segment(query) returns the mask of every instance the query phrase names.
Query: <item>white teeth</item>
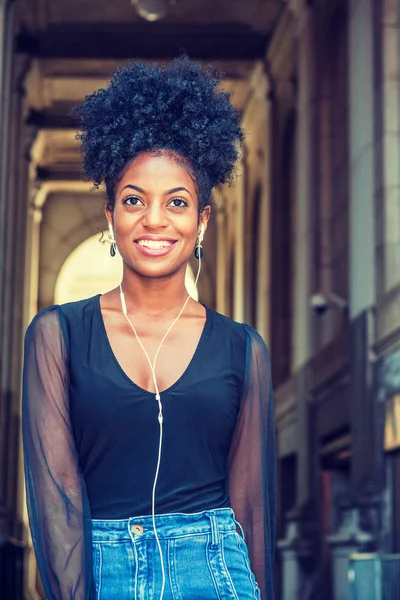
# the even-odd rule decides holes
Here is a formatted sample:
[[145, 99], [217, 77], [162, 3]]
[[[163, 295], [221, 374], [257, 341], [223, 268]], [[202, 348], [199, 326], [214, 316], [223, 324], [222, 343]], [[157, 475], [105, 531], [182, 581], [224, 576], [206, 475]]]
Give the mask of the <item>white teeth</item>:
[[138, 244], [142, 246], [151, 248], [156, 249], [160, 249], [171, 245], [171, 242], [165, 240], [161, 240], [159, 241], [142, 239], [138, 241]]

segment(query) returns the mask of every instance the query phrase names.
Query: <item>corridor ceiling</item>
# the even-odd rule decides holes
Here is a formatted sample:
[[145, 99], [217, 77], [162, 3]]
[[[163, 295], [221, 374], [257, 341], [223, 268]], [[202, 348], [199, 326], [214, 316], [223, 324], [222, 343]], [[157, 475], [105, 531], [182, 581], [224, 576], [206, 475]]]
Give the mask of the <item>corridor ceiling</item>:
[[192, 58], [209, 59], [252, 59], [264, 57], [268, 37], [278, 19], [284, 0], [172, 0], [168, 15], [162, 20], [152, 23], [147, 22], [141, 18], [130, 0], [21, 0], [23, 8], [22, 13], [23, 32], [18, 38], [18, 48], [42, 57], [83, 58], [171, 58], [184, 49]]
[[233, 93], [233, 101], [239, 110], [244, 110], [254, 65], [265, 57], [268, 42], [285, 4], [284, 0], [171, 0], [169, 12], [165, 18], [156, 22], [149, 22], [141, 18], [130, 0], [19, 0], [19, 23], [16, 49], [21, 56], [30, 56], [30, 67], [26, 85], [28, 100], [27, 122], [38, 129], [38, 133], [33, 150], [33, 157], [38, 168], [38, 178], [49, 183], [78, 181], [81, 177], [80, 157], [77, 148], [74, 125], [68, 116], [71, 108], [93, 90], [103, 86], [117, 66], [134, 59], [151, 60], [168, 60], [184, 52], [193, 58], [212, 63], [225, 73], [224, 87]]

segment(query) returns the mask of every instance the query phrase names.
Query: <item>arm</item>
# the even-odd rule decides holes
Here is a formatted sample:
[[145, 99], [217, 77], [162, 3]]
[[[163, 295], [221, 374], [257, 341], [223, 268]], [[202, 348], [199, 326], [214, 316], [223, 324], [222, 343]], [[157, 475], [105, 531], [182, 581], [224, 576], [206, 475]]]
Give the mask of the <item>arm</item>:
[[273, 572], [275, 541], [276, 513], [276, 461], [273, 393], [268, 352], [263, 340], [252, 328], [245, 326], [247, 334], [246, 377], [242, 391], [241, 406], [233, 438], [229, 460], [229, 487], [230, 501], [236, 517], [243, 527], [248, 548], [252, 568], [261, 591], [262, 600], [273, 600]]
[[94, 584], [92, 570], [91, 522], [89, 506], [84, 482], [78, 463], [78, 458], [69, 413], [69, 378], [66, 345], [62, 329], [60, 308], [53, 307], [41, 313], [34, 319], [26, 333], [23, 381], [23, 403], [22, 422], [26, 491], [30, 527], [39, 571], [48, 600], [94, 600]]

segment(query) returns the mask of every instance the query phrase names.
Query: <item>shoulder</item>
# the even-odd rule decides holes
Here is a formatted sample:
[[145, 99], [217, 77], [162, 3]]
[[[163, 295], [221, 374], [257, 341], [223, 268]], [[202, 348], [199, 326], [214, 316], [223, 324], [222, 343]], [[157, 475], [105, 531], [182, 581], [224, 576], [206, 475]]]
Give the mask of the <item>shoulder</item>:
[[67, 339], [70, 328], [75, 326], [79, 327], [82, 323], [83, 316], [87, 308], [93, 308], [97, 295], [95, 297], [79, 301], [67, 303], [59, 305], [52, 305], [39, 312], [32, 320], [25, 334], [25, 338], [28, 342], [33, 338], [35, 339], [52, 337], [53, 339], [62, 334], [63, 338]]
[[64, 338], [63, 329], [61, 321], [60, 305], [53, 305], [39, 312], [32, 320], [26, 331], [25, 336], [24, 345], [26, 355], [30, 350], [45, 352], [51, 349], [60, 348], [64, 346]]
[[258, 332], [251, 326], [247, 324], [238, 322], [231, 319], [211, 309], [207, 309], [212, 313], [213, 321], [215, 325], [239, 340], [239, 339], [251, 348], [256, 349], [268, 355], [268, 349], [264, 340]]
[[209, 308], [206, 309], [211, 313], [212, 317], [213, 326], [219, 329], [221, 333], [227, 334], [242, 340], [245, 343], [246, 335], [245, 330], [243, 324], [235, 321], [229, 318], [224, 315], [213, 310]]
[[230, 358], [239, 364], [244, 364], [247, 353], [247, 349], [246, 332], [243, 324], [233, 320], [211, 309], [207, 309], [211, 315], [211, 329], [213, 341], [218, 347], [221, 350], [225, 353], [229, 352]]
[[247, 369], [248, 373], [252, 369], [262, 370], [270, 374], [271, 369], [270, 358], [268, 348], [262, 336], [252, 327], [245, 324], [244, 327], [246, 334], [247, 341], [246, 346], [246, 359]]
[[99, 300], [99, 295], [98, 295], [82, 300], [61, 304], [59, 307], [61, 312], [63, 316], [69, 320], [72, 320], [82, 318], [88, 311], [91, 312], [94, 310], [96, 304]]
[[53, 305], [44, 309], [35, 315], [27, 329], [26, 335], [34, 333], [44, 332], [47, 330], [54, 330], [55, 327], [59, 327], [60, 321], [60, 305]]
[[244, 329], [246, 333], [247, 340], [250, 346], [254, 349], [264, 353], [268, 356], [269, 355], [268, 348], [266, 343], [260, 334], [254, 328], [247, 324], [243, 324]]

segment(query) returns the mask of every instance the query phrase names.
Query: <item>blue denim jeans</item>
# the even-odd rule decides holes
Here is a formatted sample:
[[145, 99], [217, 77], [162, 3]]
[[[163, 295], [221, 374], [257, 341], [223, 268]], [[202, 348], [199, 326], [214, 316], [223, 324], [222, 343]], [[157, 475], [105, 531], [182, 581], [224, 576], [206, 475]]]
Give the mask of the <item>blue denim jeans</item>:
[[[156, 528], [161, 545], [166, 579], [163, 600], [260, 600], [260, 594], [251, 569], [245, 540], [237, 531], [233, 511], [227, 508], [211, 510], [193, 514], [176, 514], [156, 515]], [[160, 555], [154, 534], [151, 515], [123, 520], [93, 520], [93, 551], [96, 598], [100, 600], [159, 600], [162, 586], [162, 575]]]

